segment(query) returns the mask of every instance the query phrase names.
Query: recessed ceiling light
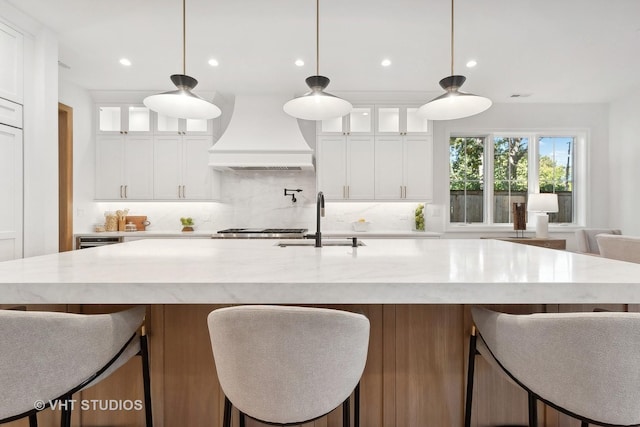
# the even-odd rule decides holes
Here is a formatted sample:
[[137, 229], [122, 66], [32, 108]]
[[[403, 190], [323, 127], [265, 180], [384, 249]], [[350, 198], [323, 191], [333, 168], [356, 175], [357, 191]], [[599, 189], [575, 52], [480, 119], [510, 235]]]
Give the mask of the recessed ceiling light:
[[472, 68], [476, 66], [477, 65], [477, 61], [473, 60], [469, 60], [466, 64], [466, 65], [468, 68]]
[[295, 65], [299, 67], [305, 66], [303, 65], [305, 64], [303, 60], [299, 59], [298, 58], [295, 62]]
[[124, 66], [130, 66], [132, 65], [131, 61], [126, 58], [121, 58], [119, 61], [120, 64]]
[[220, 64], [219, 63], [215, 58], [214, 60], [213, 58], [209, 60], [208, 63], [211, 66], [216, 67]]
[[391, 65], [391, 60], [387, 59], [383, 59], [385, 60], [382, 60], [381, 65], [385, 67], [387, 67]]

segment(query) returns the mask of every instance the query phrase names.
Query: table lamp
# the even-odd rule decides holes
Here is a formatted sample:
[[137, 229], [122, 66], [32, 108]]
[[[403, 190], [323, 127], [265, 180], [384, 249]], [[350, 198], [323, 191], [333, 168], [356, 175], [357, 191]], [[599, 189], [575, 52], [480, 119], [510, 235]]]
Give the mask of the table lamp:
[[550, 193], [533, 193], [528, 195], [528, 211], [531, 212], [537, 213], [536, 218], [536, 238], [548, 238], [548, 213], [553, 212], [558, 212], [558, 198], [556, 194]]

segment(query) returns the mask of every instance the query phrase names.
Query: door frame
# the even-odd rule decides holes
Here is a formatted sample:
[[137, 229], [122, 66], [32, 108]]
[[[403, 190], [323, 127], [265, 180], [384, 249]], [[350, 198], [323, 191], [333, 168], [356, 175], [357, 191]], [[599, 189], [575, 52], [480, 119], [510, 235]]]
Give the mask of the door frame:
[[73, 250], [73, 108], [64, 104], [58, 102], [58, 143], [59, 207], [59, 252]]

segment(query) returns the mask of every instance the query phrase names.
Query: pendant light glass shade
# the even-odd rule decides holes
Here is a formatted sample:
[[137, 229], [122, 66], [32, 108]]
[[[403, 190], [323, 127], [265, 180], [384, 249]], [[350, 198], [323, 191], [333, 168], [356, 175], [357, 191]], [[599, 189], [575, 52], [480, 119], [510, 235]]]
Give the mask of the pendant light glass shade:
[[351, 103], [343, 99], [324, 91], [330, 82], [329, 78], [319, 75], [319, 0], [316, 0], [316, 75], [308, 77], [305, 81], [311, 90], [303, 95], [295, 98], [284, 104], [283, 109], [287, 114], [296, 118], [308, 120], [323, 120], [340, 117], [350, 113], [353, 108]]
[[459, 88], [467, 78], [458, 75], [446, 77], [440, 81], [440, 85], [446, 92], [423, 105], [419, 108], [417, 114], [431, 120], [450, 120], [472, 116], [480, 113], [491, 107], [492, 101], [488, 98], [460, 91]]
[[326, 77], [322, 76], [311, 76], [306, 79], [307, 84], [311, 90], [303, 95], [286, 102], [283, 108], [286, 113], [296, 118], [308, 120], [324, 120], [337, 117], [341, 117], [349, 113], [353, 107], [351, 103], [341, 98], [335, 96], [324, 91], [330, 80]]
[[221, 109], [217, 106], [192, 93], [193, 89], [199, 82], [194, 78], [185, 74], [186, 62], [186, 0], [183, 0], [183, 74], [175, 74], [170, 76], [171, 80], [177, 88], [177, 90], [171, 91], [149, 96], [143, 100], [143, 104], [151, 110], [163, 115], [170, 117], [186, 119], [212, 119], [221, 116]]
[[171, 80], [179, 90], [165, 92], [147, 97], [143, 101], [144, 105], [150, 109], [163, 115], [171, 117], [187, 119], [212, 119], [220, 116], [221, 112], [220, 108], [198, 96], [190, 91], [197, 85], [197, 80], [187, 75], [176, 74], [171, 76]]
[[462, 118], [472, 116], [480, 113], [491, 107], [492, 101], [488, 98], [460, 91], [458, 90], [466, 80], [466, 77], [459, 75], [454, 75], [454, 0], [451, 0], [451, 75], [440, 80], [439, 84], [446, 92], [423, 105], [418, 109], [417, 114], [427, 119], [434, 120], [449, 120]]

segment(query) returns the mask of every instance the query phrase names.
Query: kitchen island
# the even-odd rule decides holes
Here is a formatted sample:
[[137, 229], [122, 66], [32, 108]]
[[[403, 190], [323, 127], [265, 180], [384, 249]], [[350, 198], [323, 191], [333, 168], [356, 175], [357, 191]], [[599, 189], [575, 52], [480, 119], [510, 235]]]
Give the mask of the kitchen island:
[[[207, 313], [223, 304], [268, 303], [318, 305], [365, 313], [371, 322], [370, 350], [362, 383], [362, 425], [370, 427], [462, 427], [467, 339], [471, 324], [468, 304], [491, 304], [495, 309], [520, 313], [546, 311], [592, 310], [593, 306], [636, 311], [640, 298], [640, 265], [496, 240], [430, 239], [363, 239], [365, 246], [279, 247], [274, 240], [152, 239], [0, 263], [0, 304], [29, 304], [29, 309], [45, 308], [90, 313], [117, 310], [128, 304], [149, 304], [148, 333], [150, 338], [152, 380], [155, 426], [210, 426], [220, 420], [223, 403], [215, 372], [206, 323]], [[480, 359], [477, 364], [473, 426], [527, 423], [527, 394], [505, 381]], [[105, 381], [76, 398], [88, 399], [140, 399], [139, 361], [132, 361]], [[82, 425], [142, 426], [142, 413], [81, 412]], [[540, 403], [540, 416], [546, 426], [569, 425], [567, 419]], [[311, 424], [317, 427], [341, 425], [341, 409]], [[40, 425], [57, 425], [57, 415], [48, 424], [46, 418]]]
[[364, 239], [364, 247], [328, 246], [321, 248], [292, 246], [278, 247], [275, 240], [152, 239], [0, 263], [0, 303], [21, 304], [120, 304], [281, 303], [304, 304], [493, 304], [640, 303], [640, 265], [562, 251], [555, 251], [496, 240], [434, 239]]

